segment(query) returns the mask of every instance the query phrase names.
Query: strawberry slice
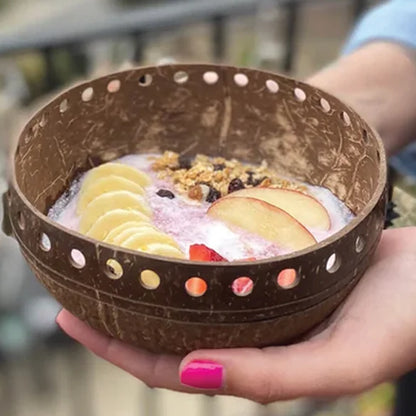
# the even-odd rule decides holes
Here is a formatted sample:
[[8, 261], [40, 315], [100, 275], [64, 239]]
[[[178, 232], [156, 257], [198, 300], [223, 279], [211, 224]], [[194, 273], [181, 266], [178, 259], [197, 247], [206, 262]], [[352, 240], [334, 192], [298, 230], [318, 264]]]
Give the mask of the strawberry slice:
[[192, 244], [189, 249], [189, 256], [190, 260], [199, 261], [209, 261], [213, 262], [228, 261], [228, 260], [221, 256], [219, 253], [203, 244]]

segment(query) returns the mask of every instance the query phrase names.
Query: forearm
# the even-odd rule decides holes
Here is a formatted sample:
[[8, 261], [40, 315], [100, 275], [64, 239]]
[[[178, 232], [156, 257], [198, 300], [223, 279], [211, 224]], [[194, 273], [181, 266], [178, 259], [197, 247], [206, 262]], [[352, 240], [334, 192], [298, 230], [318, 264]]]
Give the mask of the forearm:
[[392, 154], [412, 140], [416, 139], [416, 62], [414, 58], [415, 52], [404, 48], [396, 44], [379, 42], [366, 45], [349, 55], [343, 57], [329, 67], [306, 80], [311, 84], [336, 96], [357, 110], [380, 134], [385, 144], [388, 154]]

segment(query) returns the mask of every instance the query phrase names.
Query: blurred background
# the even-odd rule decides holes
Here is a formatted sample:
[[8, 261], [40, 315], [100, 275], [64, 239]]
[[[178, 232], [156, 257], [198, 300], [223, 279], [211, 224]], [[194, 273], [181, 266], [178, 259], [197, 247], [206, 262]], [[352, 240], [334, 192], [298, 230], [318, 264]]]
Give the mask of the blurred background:
[[[19, 129], [33, 111], [62, 89], [77, 81], [136, 65], [182, 62], [223, 62], [239, 66], [259, 67], [303, 78], [336, 58], [344, 41], [357, 18], [377, 1], [348, 0], [44, 0], [0, 0], [0, 192], [7, 188], [7, 154]], [[260, 406], [245, 400], [225, 397], [213, 398], [148, 389], [140, 382], [84, 350], [59, 332], [54, 321], [59, 307], [37, 282], [23, 261], [14, 241], [1, 235], [0, 240], [0, 416], [96, 416], [119, 415], [152, 416], [189, 415], [214, 416], [390, 416], [395, 393], [394, 385], [383, 385], [365, 394], [336, 401], [320, 401], [304, 400]], [[410, 148], [390, 162], [395, 170], [395, 198], [400, 218], [395, 220], [395, 225], [414, 224], [416, 207], [414, 187], [415, 150]]]

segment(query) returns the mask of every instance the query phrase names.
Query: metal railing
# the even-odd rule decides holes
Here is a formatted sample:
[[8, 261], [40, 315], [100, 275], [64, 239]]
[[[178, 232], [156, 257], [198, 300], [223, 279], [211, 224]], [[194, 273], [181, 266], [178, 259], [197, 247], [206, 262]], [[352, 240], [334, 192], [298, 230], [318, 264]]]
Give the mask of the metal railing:
[[[293, 65], [293, 58], [296, 53], [296, 38], [298, 26], [299, 9], [306, 4], [329, 2], [328, 0], [173, 0], [155, 5], [128, 7], [117, 7], [112, 3], [103, 2], [102, 4], [94, 3], [90, 5], [86, 4], [81, 14], [78, 7], [68, 11], [64, 18], [55, 18], [40, 22], [23, 31], [0, 36], [0, 56], [8, 55], [32, 50], [41, 51], [45, 58], [48, 90], [55, 88], [59, 82], [53, 66], [52, 54], [55, 50], [64, 48], [72, 52], [75, 59], [81, 64], [83, 60], [83, 45], [95, 40], [122, 37], [131, 38], [135, 45], [135, 60], [140, 63], [143, 54], [143, 50], [151, 35], [198, 22], [210, 22], [212, 26], [212, 48], [213, 58], [218, 61], [224, 58], [226, 42], [225, 27], [230, 19], [239, 16], [254, 14], [263, 3], [274, 1], [276, 6], [285, 10], [287, 17], [286, 31], [284, 35], [285, 51], [282, 68], [284, 71], [291, 72]], [[351, 5], [351, 18], [354, 19], [365, 9], [368, 0], [347, 0]], [[340, 4], [344, 0], [337, 0]]]

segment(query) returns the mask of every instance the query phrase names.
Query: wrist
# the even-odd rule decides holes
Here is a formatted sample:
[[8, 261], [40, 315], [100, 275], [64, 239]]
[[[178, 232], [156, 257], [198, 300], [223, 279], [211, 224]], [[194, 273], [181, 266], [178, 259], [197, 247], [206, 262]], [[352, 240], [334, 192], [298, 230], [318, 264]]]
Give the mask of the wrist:
[[412, 53], [398, 45], [387, 43], [373, 43], [365, 46], [350, 55], [342, 57], [332, 65], [309, 78], [307, 82], [339, 98], [354, 109], [374, 128], [379, 132], [385, 144], [387, 152], [390, 155], [405, 145], [415, 137], [416, 125], [416, 110], [413, 104], [416, 100], [416, 67], [412, 59]]

